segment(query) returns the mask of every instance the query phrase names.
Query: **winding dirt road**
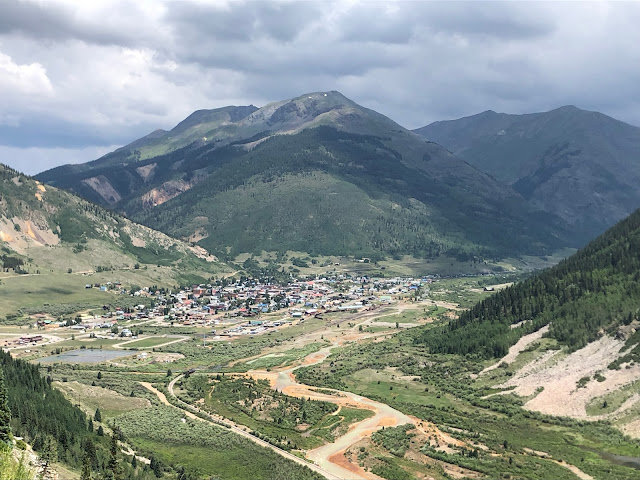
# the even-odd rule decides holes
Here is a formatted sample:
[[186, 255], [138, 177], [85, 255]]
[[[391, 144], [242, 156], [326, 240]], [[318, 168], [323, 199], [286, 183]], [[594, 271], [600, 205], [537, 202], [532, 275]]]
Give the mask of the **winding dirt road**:
[[[306, 456], [326, 471], [341, 479], [378, 479], [381, 478], [347, 461], [344, 454], [347, 449], [364, 438], [369, 437], [372, 433], [385, 427], [407, 424], [415, 424], [413, 419], [387, 405], [350, 392], [331, 389], [321, 389], [325, 391], [330, 391], [335, 394], [319, 392], [314, 388], [296, 381], [294, 371], [301, 366], [296, 366], [273, 372], [261, 370], [250, 371], [246, 374], [257, 379], [268, 379], [274, 389], [293, 397], [301, 397], [329, 402], [342, 407], [349, 407], [369, 410], [375, 413], [372, 417], [351, 425], [348, 432], [334, 441], [312, 450], [306, 452]], [[339, 344], [333, 344], [307, 356], [303, 361], [303, 365], [307, 366], [322, 363], [330, 354], [332, 349]]]
[[[164, 393], [158, 390], [151, 384], [147, 382], [138, 382], [143, 386], [156, 395], [163, 404], [177, 409], [183, 412], [186, 417], [196, 420], [202, 421], [216, 425], [224, 425], [235, 433], [242, 436], [259, 445], [270, 449], [285, 458], [308, 468], [329, 480], [340, 480], [349, 479], [353, 477], [341, 477], [337, 476], [317, 465], [294, 455], [267, 442], [256, 437], [232, 422], [214, 416], [202, 411], [198, 408], [185, 404], [184, 405], [194, 409], [200, 413], [210, 417], [211, 421], [200, 417], [181, 407], [171, 404]], [[179, 403], [184, 404], [173, 393], [175, 383], [182, 378], [181, 374], [171, 381], [168, 387], [170, 394], [176, 398]]]

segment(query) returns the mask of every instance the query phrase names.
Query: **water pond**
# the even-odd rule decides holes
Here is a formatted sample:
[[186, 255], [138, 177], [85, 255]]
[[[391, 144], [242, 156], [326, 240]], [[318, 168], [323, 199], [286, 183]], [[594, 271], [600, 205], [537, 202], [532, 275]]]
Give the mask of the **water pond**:
[[134, 353], [130, 351], [103, 350], [101, 349], [79, 349], [75, 350], [69, 351], [63, 353], [42, 358], [37, 360], [40, 363], [54, 363], [58, 362], [75, 363], [101, 363], [118, 358], [132, 355]]

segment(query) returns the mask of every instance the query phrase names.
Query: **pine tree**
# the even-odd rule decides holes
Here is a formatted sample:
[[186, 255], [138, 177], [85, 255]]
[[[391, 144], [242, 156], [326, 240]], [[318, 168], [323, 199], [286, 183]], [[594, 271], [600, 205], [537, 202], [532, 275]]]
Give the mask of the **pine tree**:
[[9, 442], [11, 438], [11, 425], [10, 427], [11, 414], [8, 403], [8, 397], [7, 390], [4, 383], [4, 378], [2, 368], [0, 368], [0, 442]]
[[97, 467], [98, 463], [97, 453], [95, 445], [92, 439], [90, 437], [86, 439], [84, 446], [85, 456], [90, 460], [90, 464], [93, 468]]
[[161, 478], [163, 475], [162, 469], [160, 464], [158, 460], [152, 454], [150, 465], [150, 467], [156, 477], [157, 478]]
[[82, 468], [80, 480], [91, 480], [91, 470], [90, 459], [88, 455], [85, 455], [83, 459], [83, 466]]
[[55, 438], [51, 435], [47, 435], [44, 440], [40, 453], [40, 457], [44, 464], [43, 469], [43, 477], [48, 471], [49, 467], [53, 462], [57, 461], [57, 442]]
[[94, 415], [94, 420], [98, 422], [101, 422], [101, 413], [99, 409], [98, 407]]
[[120, 470], [119, 465], [117, 459], [118, 448], [117, 437], [114, 433], [111, 437], [110, 456], [107, 469], [112, 475], [112, 479], [120, 479]]

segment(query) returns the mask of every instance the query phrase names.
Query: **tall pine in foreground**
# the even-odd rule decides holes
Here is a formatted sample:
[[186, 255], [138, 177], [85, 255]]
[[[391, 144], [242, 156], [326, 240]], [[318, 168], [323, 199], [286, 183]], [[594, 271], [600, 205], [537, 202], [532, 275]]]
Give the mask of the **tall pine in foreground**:
[[8, 395], [4, 380], [3, 370], [0, 365], [0, 442], [9, 442], [11, 438], [11, 428], [10, 424], [11, 420], [11, 414], [8, 402]]

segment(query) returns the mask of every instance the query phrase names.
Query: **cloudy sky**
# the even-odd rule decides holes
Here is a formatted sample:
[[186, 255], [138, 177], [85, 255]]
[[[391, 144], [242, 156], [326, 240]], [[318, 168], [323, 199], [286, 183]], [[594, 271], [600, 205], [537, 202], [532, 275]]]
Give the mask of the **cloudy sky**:
[[604, 113], [640, 126], [640, 2], [550, 2], [312, 1], [122, 0], [0, 0], [0, 161], [32, 174], [57, 165], [88, 161], [159, 128], [170, 128], [196, 109], [252, 104], [259, 106], [312, 91], [337, 90], [361, 104], [385, 114], [406, 127], [416, 128], [436, 120], [456, 118], [490, 109], [510, 113], [542, 111], [568, 104]]

